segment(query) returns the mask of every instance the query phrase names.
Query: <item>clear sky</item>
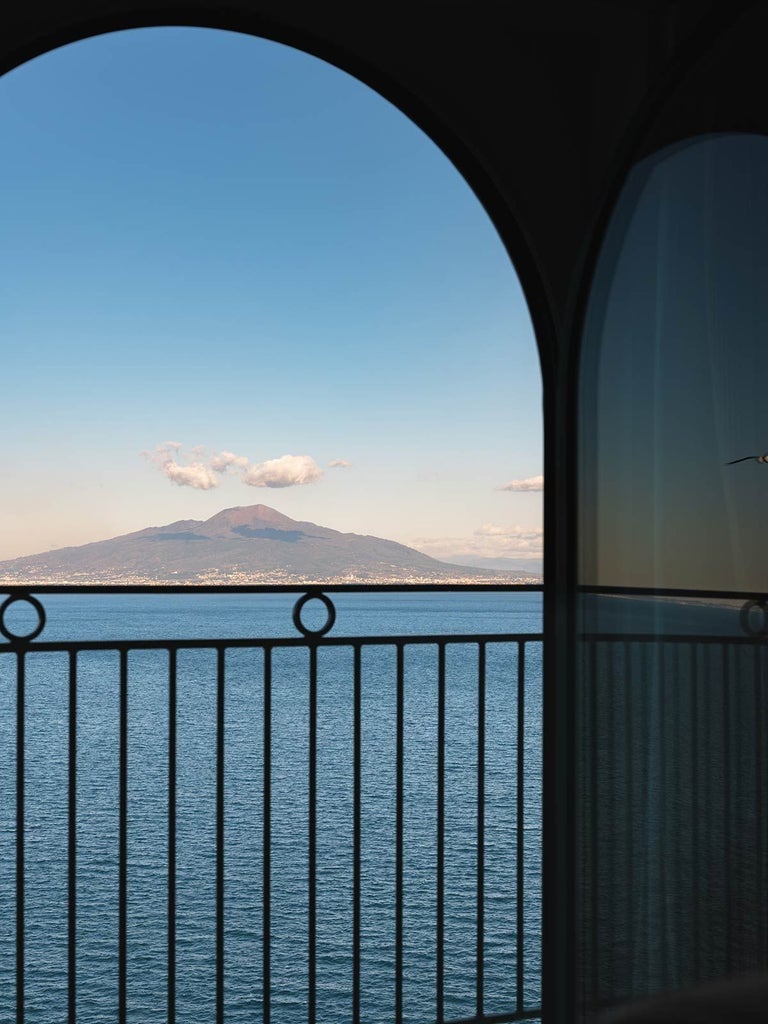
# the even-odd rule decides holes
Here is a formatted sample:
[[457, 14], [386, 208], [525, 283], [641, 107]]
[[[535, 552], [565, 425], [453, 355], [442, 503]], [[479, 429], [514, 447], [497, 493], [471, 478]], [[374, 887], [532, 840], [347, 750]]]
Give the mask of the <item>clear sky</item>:
[[2, 248], [0, 252], [0, 321], [6, 442], [2, 449], [3, 502], [0, 511], [0, 558], [95, 540], [180, 519], [205, 519], [224, 507], [262, 503], [329, 527], [392, 538], [445, 558], [461, 552], [521, 558], [541, 553], [541, 490], [542, 465], [540, 372], [530, 321], [513, 267], [480, 203], [448, 160], [418, 128], [377, 93], [322, 60], [271, 42], [207, 29], [161, 28], [117, 33], [69, 45], [15, 69], [0, 81]]

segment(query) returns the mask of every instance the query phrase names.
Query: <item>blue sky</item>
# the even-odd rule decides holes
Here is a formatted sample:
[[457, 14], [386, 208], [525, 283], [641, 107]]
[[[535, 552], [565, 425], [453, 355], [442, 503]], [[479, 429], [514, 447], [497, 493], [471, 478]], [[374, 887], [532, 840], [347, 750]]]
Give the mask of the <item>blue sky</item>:
[[536, 483], [501, 491], [503, 485], [542, 474], [540, 371], [529, 318], [513, 268], [487, 216], [458, 172], [423, 133], [377, 93], [323, 61], [272, 42], [203, 29], [167, 28], [114, 33], [61, 48], [10, 72], [0, 82], [0, 121], [4, 142], [0, 174], [4, 244], [0, 253], [0, 328], [3, 337], [4, 407], [8, 437], [1, 461], [6, 497], [0, 510], [0, 558], [89, 541], [180, 519], [203, 519], [226, 507], [260, 502], [333, 528], [390, 537], [444, 558], [464, 550], [484, 555], [532, 556], [540, 549], [541, 495]]

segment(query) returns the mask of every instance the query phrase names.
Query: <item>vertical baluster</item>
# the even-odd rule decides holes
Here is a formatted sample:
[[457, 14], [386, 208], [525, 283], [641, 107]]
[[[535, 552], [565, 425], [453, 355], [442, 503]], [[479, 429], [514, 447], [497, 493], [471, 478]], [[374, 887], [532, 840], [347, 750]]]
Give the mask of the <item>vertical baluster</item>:
[[519, 640], [517, 644], [518, 667], [517, 690], [517, 781], [516, 876], [517, 901], [516, 914], [516, 991], [517, 1013], [523, 1012], [524, 1004], [524, 811], [524, 772], [525, 768], [524, 745], [525, 739], [524, 732], [525, 710], [524, 695], [525, 673], [525, 643]]
[[[680, 642], [674, 644], [675, 656], [675, 663], [673, 675], [674, 699], [674, 746], [673, 751], [674, 827], [676, 831], [686, 829], [686, 839], [688, 821], [686, 803], [689, 794], [685, 793], [682, 783], [684, 771], [685, 753], [683, 732], [684, 706], [684, 653], [683, 646]], [[675, 919], [673, 941], [678, 953], [676, 982], [680, 983], [681, 978], [689, 978], [691, 961], [689, 948], [682, 957], [683, 937], [686, 933], [683, 894], [686, 888], [685, 867], [685, 843], [680, 843], [675, 858], [675, 879], [673, 893], [673, 903], [675, 910]]]
[[217, 1024], [224, 1024], [224, 958], [225, 948], [224, 937], [224, 809], [225, 705], [225, 647], [217, 648], [217, 725], [216, 748], [216, 1016]]
[[[605, 686], [599, 710], [601, 731], [605, 741], [606, 757], [605, 777], [610, 778], [610, 782], [601, 798], [601, 806], [605, 813], [605, 817], [620, 828], [622, 811], [620, 786], [619, 749], [620, 740], [618, 716], [620, 712], [620, 682], [618, 678], [618, 654], [620, 650], [620, 642], [618, 638], [611, 641], [605, 646], [603, 660], [604, 672], [603, 681]], [[620, 888], [616, 883], [617, 874], [621, 869], [621, 851], [618, 843], [612, 842], [604, 853], [605, 867], [603, 877], [603, 900], [611, 905]], [[618, 920], [619, 912], [608, 916], [606, 920], [607, 941], [612, 949], [624, 936]], [[620, 984], [618, 966], [611, 957], [610, 963], [604, 965], [608, 975], [607, 986], [613, 993]]]
[[437, 805], [436, 922], [436, 1016], [437, 1024], [444, 1024], [444, 949], [445, 915], [445, 790], [446, 688], [445, 657], [446, 652], [445, 643], [440, 643], [438, 648], [437, 767]]
[[69, 655], [68, 758], [68, 1024], [75, 1024], [76, 1018], [76, 877], [77, 836], [76, 825], [77, 772], [77, 654], [73, 649]]
[[599, 915], [601, 910], [599, 898], [598, 801], [598, 772], [597, 705], [598, 693], [597, 670], [597, 640], [585, 640], [586, 649], [587, 676], [584, 699], [586, 706], [584, 720], [584, 731], [586, 735], [580, 768], [586, 776], [589, 789], [589, 810], [587, 815], [589, 863], [589, 879], [590, 899], [587, 903], [594, 909], [590, 919], [587, 923], [590, 939], [589, 959], [590, 975], [587, 1001], [594, 1003], [599, 1000], [599, 958], [600, 944]]
[[314, 1024], [316, 1017], [316, 911], [317, 899], [316, 876], [317, 864], [316, 829], [317, 781], [316, 777], [317, 763], [317, 646], [312, 642], [309, 649], [310, 663], [309, 699], [308, 804], [308, 986], [308, 1024]]
[[733, 889], [731, 878], [731, 780], [733, 772], [733, 766], [731, 762], [730, 737], [731, 721], [731, 702], [730, 685], [731, 675], [728, 645], [721, 644], [722, 664], [723, 758], [723, 820], [721, 824], [723, 839], [725, 897], [726, 905], [726, 915], [725, 919], [726, 929], [725, 943], [726, 953], [726, 970], [729, 974], [734, 970], [733, 941]]
[[400, 642], [397, 646], [397, 670], [396, 693], [397, 708], [396, 729], [396, 865], [395, 894], [395, 1024], [402, 1024], [403, 1008], [403, 884], [404, 792], [404, 646]]
[[23, 1024], [25, 1009], [24, 987], [25, 979], [25, 921], [24, 844], [25, 810], [24, 798], [25, 780], [24, 747], [25, 739], [25, 655], [22, 649], [17, 653], [16, 734], [16, 871], [15, 875], [16, 893], [16, 1024]]
[[701, 740], [698, 753], [702, 783], [700, 787], [701, 820], [698, 826], [698, 833], [701, 852], [702, 904], [701, 959], [703, 976], [707, 977], [711, 958], [712, 942], [710, 931], [715, 925], [715, 916], [718, 924], [722, 921], [722, 908], [717, 901], [717, 886], [719, 874], [722, 869], [719, 853], [715, 848], [719, 830], [714, 826], [715, 782], [718, 769], [718, 753], [715, 733], [717, 712], [716, 702], [717, 692], [716, 645], [702, 644], [700, 648], [699, 701], [701, 709]]
[[633, 832], [634, 821], [633, 808], [633, 730], [632, 726], [633, 706], [633, 679], [631, 646], [626, 639], [623, 644], [624, 680], [624, 724], [625, 734], [624, 741], [625, 805], [623, 826], [625, 835], [624, 848], [624, 859], [626, 899], [626, 922], [628, 953], [626, 960], [630, 983], [628, 990], [632, 992], [634, 955], [634, 865]]
[[128, 655], [127, 648], [121, 648], [119, 656], [119, 820], [118, 911], [118, 1018], [119, 1024], [125, 1024], [127, 1012], [127, 788], [128, 766]]
[[697, 660], [698, 644], [689, 643], [689, 666], [690, 721], [691, 737], [690, 760], [690, 790], [692, 802], [691, 828], [693, 917], [694, 967], [694, 979], [698, 980], [701, 975], [700, 960], [700, 934], [701, 918], [699, 893], [701, 888], [699, 837], [699, 780], [698, 757], [698, 688], [697, 684], [698, 674]]
[[[761, 645], [753, 644], [751, 650], [753, 661], [753, 689], [755, 768], [755, 807], [759, 809], [755, 816], [755, 829], [754, 842], [757, 884], [757, 898], [759, 907], [765, 906], [764, 843], [763, 838], [764, 820], [763, 751], [762, 736], [764, 711], [760, 667]], [[765, 937], [765, 920], [760, 919], [757, 930], [757, 942], [758, 962], [764, 963], [766, 950]]]
[[658, 738], [656, 749], [658, 787], [661, 797], [659, 810], [660, 826], [655, 837], [655, 864], [658, 872], [659, 886], [657, 895], [659, 946], [662, 963], [654, 963], [654, 958], [649, 960], [649, 968], [655, 975], [664, 977], [666, 986], [673, 984], [671, 969], [675, 952], [670, 943], [668, 904], [670, 889], [670, 868], [667, 855], [667, 836], [669, 829], [669, 815], [668, 802], [671, 795], [667, 784], [668, 744], [666, 681], [666, 646], [660, 639], [655, 642], [656, 685], [653, 690], [655, 697], [652, 724], [653, 731]]
[[[604, 668], [604, 688], [600, 709], [600, 727], [605, 740], [606, 758], [605, 778], [610, 780], [601, 798], [601, 807], [607, 819], [620, 829], [621, 819], [618, 767], [620, 738], [617, 731], [617, 713], [620, 709], [620, 694], [618, 682], [616, 661], [620, 643], [619, 639], [612, 639], [604, 648], [603, 664]], [[612, 842], [604, 852], [605, 868], [602, 876], [604, 905], [613, 907], [619, 887], [616, 883], [617, 872], [621, 869], [621, 852], [618, 842]], [[624, 937], [617, 918], [621, 911], [613, 911], [606, 919], [606, 936], [604, 940], [613, 950]], [[612, 993], [620, 989], [622, 983], [615, 958], [611, 956], [604, 965], [607, 987]]]
[[174, 1024], [176, 1003], [176, 793], [177, 771], [177, 649], [169, 648], [168, 724], [168, 841], [167, 920], [167, 1014], [168, 1024]]
[[482, 642], [478, 647], [477, 733], [477, 785], [476, 898], [477, 913], [476, 928], [476, 1015], [478, 1020], [482, 1019], [484, 1006], [484, 881], [485, 859], [484, 829], [485, 825], [485, 733], [486, 701], [486, 645]]
[[272, 742], [272, 648], [267, 645], [264, 650], [263, 682], [264, 686], [263, 699], [263, 830], [262, 839], [263, 895], [262, 951], [263, 957], [262, 978], [262, 1016], [263, 1024], [270, 1024], [271, 1010], [271, 816], [272, 794], [271, 772]]
[[352, 1016], [353, 1024], [359, 1024], [360, 1020], [361, 899], [361, 756], [362, 752], [361, 733], [361, 647], [357, 643], [354, 647], [354, 688], [353, 699], [354, 703], [353, 734], [353, 941]]
[[[641, 669], [640, 674], [645, 690], [639, 717], [641, 742], [640, 761], [642, 768], [641, 791], [644, 796], [641, 811], [639, 841], [642, 845], [642, 855], [639, 859], [641, 878], [638, 883], [639, 903], [644, 909], [642, 920], [642, 941], [643, 949], [640, 961], [642, 972], [637, 981], [638, 987], [652, 990], [654, 971], [652, 952], [658, 939], [657, 926], [653, 924], [653, 902], [658, 894], [653, 857], [653, 836], [647, 825], [652, 813], [651, 800], [654, 789], [653, 775], [657, 759], [653, 745], [656, 738], [653, 715], [653, 691], [654, 669], [657, 645], [654, 641], [640, 644]], [[601, 935], [601, 945], [608, 940]]]

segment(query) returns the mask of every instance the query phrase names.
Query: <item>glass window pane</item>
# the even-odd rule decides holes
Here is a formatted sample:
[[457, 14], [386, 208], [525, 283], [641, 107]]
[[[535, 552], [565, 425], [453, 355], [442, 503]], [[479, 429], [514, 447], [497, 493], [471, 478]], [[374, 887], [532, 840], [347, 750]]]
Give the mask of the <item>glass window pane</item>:
[[765, 659], [762, 608], [754, 606], [747, 623], [741, 613], [746, 595], [768, 591], [768, 560], [763, 552], [768, 494], [768, 408], [768, 137], [735, 134], [704, 137], [664, 151], [637, 166], [623, 194], [600, 259], [586, 324], [580, 387], [580, 537], [579, 816], [582, 997], [586, 1006], [603, 1005], [761, 966], [766, 954], [765, 780]]

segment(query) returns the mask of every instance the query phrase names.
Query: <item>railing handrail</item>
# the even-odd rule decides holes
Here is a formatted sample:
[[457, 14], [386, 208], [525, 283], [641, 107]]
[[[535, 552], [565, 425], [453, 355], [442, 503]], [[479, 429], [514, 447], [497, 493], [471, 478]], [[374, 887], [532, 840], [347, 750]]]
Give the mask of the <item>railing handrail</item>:
[[625, 631], [614, 633], [604, 631], [592, 633], [585, 631], [578, 635], [578, 639], [591, 643], [654, 644], [699, 644], [711, 646], [724, 645], [751, 646], [765, 645], [767, 637], [763, 634], [748, 635], [710, 634], [655, 633], [643, 632], [633, 633]]
[[765, 600], [768, 596], [768, 590], [762, 592], [660, 587], [641, 587], [581, 584], [576, 588], [580, 594], [592, 594], [600, 596], [620, 596], [686, 598], [705, 599], [743, 600]]
[[0, 641], [0, 652], [14, 650], [19, 647], [39, 653], [106, 650], [112, 651], [131, 650], [181, 650], [204, 649], [219, 650], [245, 648], [299, 648], [311, 646], [322, 647], [419, 646], [436, 646], [542, 643], [543, 633], [525, 632], [521, 633], [458, 634], [428, 634], [309, 636], [238, 638], [214, 638], [132, 639], [27, 641], [24, 637], [10, 641]]
[[347, 593], [406, 592], [505, 592], [509, 591], [526, 592], [543, 592], [543, 583], [420, 583], [416, 582], [380, 583], [336, 583], [308, 582], [292, 584], [81, 584], [74, 583], [58, 584], [0, 584], [0, 594], [19, 596], [30, 594], [172, 594], [231, 593], [260, 594], [322, 592]]

